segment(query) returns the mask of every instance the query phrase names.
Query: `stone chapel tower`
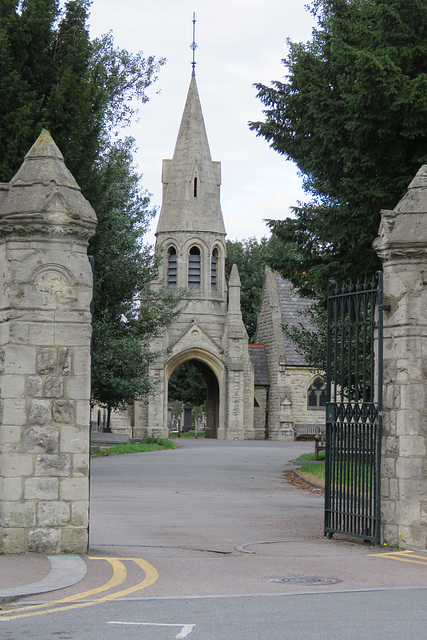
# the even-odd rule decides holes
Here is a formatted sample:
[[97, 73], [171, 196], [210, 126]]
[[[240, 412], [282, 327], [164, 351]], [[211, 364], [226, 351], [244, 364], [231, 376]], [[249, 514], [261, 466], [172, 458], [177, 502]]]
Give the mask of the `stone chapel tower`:
[[248, 350], [248, 337], [242, 321], [240, 302], [240, 281], [236, 265], [232, 269], [228, 289], [225, 280], [226, 235], [220, 202], [221, 167], [219, 162], [212, 161], [194, 71], [193, 72], [172, 161], [163, 160], [163, 200], [156, 233], [157, 241], [156, 250], [162, 252], [163, 259], [158, 281], [152, 286], [185, 287], [191, 291], [190, 299], [177, 319], [150, 347], [160, 355], [150, 370], [150, 379], [154, 386], [154, 393], [144, 402], [136, 403], [134, 436], [167, 435], [168, 382], [176, 367], [188, 361], [197, 367], [205, 377], [208, 389], [206, 436], [223, 439], [245, 439], [254, 437], [253, 422], [253, 369]]

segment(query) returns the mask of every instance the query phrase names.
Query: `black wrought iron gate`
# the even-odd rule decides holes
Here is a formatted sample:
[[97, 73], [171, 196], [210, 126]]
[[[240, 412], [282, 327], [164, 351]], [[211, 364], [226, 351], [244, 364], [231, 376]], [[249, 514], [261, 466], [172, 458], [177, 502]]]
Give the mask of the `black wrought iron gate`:
[[381, 450], [382, 396], [383, 301], [382, 272], [378, 272], [372, 281], [354, 285], [349, 283], [340, 287], [332, 280], [329, 285], [328, 300], [328, 327], [325, 490], [325, 533], [329, 538], [335, 533], [350, 534], [378, 544], [380, 540], [380, 472]]

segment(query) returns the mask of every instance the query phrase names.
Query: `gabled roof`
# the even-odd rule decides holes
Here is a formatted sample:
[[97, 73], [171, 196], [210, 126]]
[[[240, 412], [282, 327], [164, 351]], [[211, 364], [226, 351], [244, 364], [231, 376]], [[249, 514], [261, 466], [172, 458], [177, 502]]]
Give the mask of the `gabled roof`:
[[254, 370], [254, 386], [268, 386], [269, 384], [268, 374], [265, 355], [265, 346], [262, 344], [248, 344], [249, 352], [253, 366]]
[[[297, 291], [288, 280], [283, 279], [280, 274], [275, 273], [281, 316], [282, 325], [290, 327], [297, 327], [301, 324], [307, 330], [313, 330], [313, 326], [310, 320], [304, 313], [315, 301], [309, 299], [300, 297]], [[286, 364], [296, 366], [309, 366], [304, 358], [297, 350], [295, 343], [288, 338], [284, 333], [285, 358]]]

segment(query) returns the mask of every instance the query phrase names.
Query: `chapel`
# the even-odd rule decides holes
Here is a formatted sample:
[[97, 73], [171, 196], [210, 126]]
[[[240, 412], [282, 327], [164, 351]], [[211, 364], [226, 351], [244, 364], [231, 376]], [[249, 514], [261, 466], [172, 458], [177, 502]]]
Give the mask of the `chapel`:
[[135, 403], [132, 414], [131, 436], [137, 438], [168, 435], [168, 383], [175, 369], [183, 363], [189, 362], [200, 370], [207, 383], [206, 437], [222, 439], [255, 439], [292, 440], [308, 426], [324, 425], [325, 388], [321, 376], [310, 367], [283, 332], [282, 325], [310, 324], [303, 313], [310, 302], [299, 297], [288, 282], [266, 268], [258, 325], [256, 344], [249, 344], [240, 306], [240, 279], [236, 264], [232, 269], [229, 281], [225, 280], [226, 232], [220, 203], [221, 163], [212, 160], [193, 65], [193, 71], [172, 159], [163, 160], [162, 179], [163, 189], [162, 204], [156, 232], [156, 249], [162, 256], [161, 268], [153, 287], [186, 288], [191, 292], [177, 319], [150, 345], [157, 358], [148, 371], [154, 392], [143, 401]]

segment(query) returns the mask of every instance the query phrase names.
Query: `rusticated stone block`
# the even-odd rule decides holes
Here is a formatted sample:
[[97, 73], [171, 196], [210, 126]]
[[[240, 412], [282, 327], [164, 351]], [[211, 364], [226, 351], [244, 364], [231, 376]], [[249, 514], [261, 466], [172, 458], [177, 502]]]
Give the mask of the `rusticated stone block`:
[[17, 453], [3, 453], [1, 457], [1, 469], [3, 477], [19, 477], [32, 475], [33, 471], [33, 457], [27, 454]]
[[396, 473], [396, 459], [394, 458], [389, 458], [383, 457], [382, 462], [382, 473], [383, 477], [387, 478], [391, 478], [395, 477]]
[[399, 439], [399, 451], [401, 456], [406, 457], [423, 457], [427, 455], [426, 444], [424, 436], [406, 436], [402, 435]]
[[25, 529], [21, 528], [5, 528], [1, 530], [2, 546], [3, 552], [6, 554], [15, 554], [22, 553], [26, 551], [26, 533]]
[[31, 400], [28, 418], [29, 422], [33, 424], [39, 424], [44, 425], [50, 423], [52, 419], [52, 414], [51, 403], [49, 400], [37, 399]]
[[386, 437], [385, 440], [385, 453], [388, 454], [392, 454], [397, 455], [398, 451], [399, 443], [399, 438], [395, 437]]
[[26, 403], [24, 399], [3, 399], [2, 423], [6, 425], [25, 425], [27, 421]]
[[41, 501], [38, 503], [37, 514], [37, 522], [41, 527], [46, 526], [61, 527], [66, 525], [70, 520], [70, 503], [59, 501]]
[[63, 376], [69, 376], [71, 369], [71, 352], [69, 347], [59, 347], [58, 352], [58, 373]]
[[45, 381], [45, 388], [44, 393], [45, 397], [50, 398], [62, 398], [64, 390], [63, 378], [54, 376], [48, 376]]
[[2, 492], [3, 500], [8, 501], [17, 501], [22, 499], [22, 480], [19, 476], [18, 478], [4, 478], [2, 484]]
[[82, 527], [88, 527], [88, 505], [89, 505], [88, 501], [79, 501], [72, 504], [71, 515], [71, 524], [75, 526]]
[[21, 426], [0, 426], [0, 445], [11, 444], [15, 444], [20, 443], [21, 437]]
[[2, 388], [3, 398], [20, 398], [24, 397], [25, 389], [25, 380], [24, 376], [20, 375], [3, 375], [1, 382]]
[[35, 374], [36, 360], [36, 348], [25, 345], [16, 345], [8, 344], [5, 353], [6, 354], [5, 361], [5, 370], [10, 375], [16, 374], [17, 375], [22, 375]]
[[73, 477], [88, 477], [89, 473], [89, 457], [88, 453], [84, 454], [73, 454]]
[[82, 426], [86, 426], [90, 424], [90, 403], [87, 399], [86, 401], [81, 400], [76, 402], [76, 424]]
[[89, 454], [89, 427], [85, 427], [63, 426], [61, 429], [60, 451], [64, 453], [84, 453]]
[[38, 376], [30, 376], [27, 381], [27, 394], [32, 397], [37, 398], [42, 397], [42, 378]]
[[55, 422], [62, 423], [72, 423], [74, 420], [74, 402], [67, 400], [58, 400], [53, 402], [53, 418]]
[[71, 456], [64, 454], [54, 454], [50, 455], [46, 454], [44, 455], [38, 455], [34, 475], [38, 477], [43, 476], [52, 476], [65, 477], [71, 475], [72, 465]]
[[54, 554], [58, 552], [60, 535], [59, 530], [50, 528], [36, 528], [38, 529], [33, 529], [28, 532], [28, 551], [30, 552], [48, 554]]
[[58, 500], [59, 494], [59, 482], [58, 478], [29, 478], [25, 481], [24, 492], [24, 498], [30, 500]]
[[57, 351], [55, 347], [41, 347], [39, 353], [37, 356], [37, 373], [42, 375], [51, 374], [55, 373], [58, 360], [58, 356]]
[[409, 458], [399, 457], [396, 461], [396, 476], [403, 479], [414, 478], [422, 476], [422, 472], [423, 460], [420, 458]]
[[87, 478], [74, 478], [69, 478], [61, 479], [60, 484], [60, 499], [66, 501], [80, 501], [89, 499], [89, 483]]
[[70, 376], [66, 381], [66, 391], [68, 399], [82, 400], [86, 398], [89, 400], [90, 398], [90, 377], [86, 376]]
[[85, 528], [67, 528], [60, 531], [60, 553], [86, 553], [88, 546], [88, 530], [86, 526]]
[[23, 446], [26, 451], [32, 453], [47, 453], [49, 454], [58, 452], [59, 433], [56, 427], [50, 426], [38, 427], [31, 427], [25, 430], [23, 436]]
[[4, 526], [13, 528], [16, 527], [27, 527], [35, 525], [35, 512], [33, 503], [9, 502], [3, 502], [1, 506], [1, 521]]

